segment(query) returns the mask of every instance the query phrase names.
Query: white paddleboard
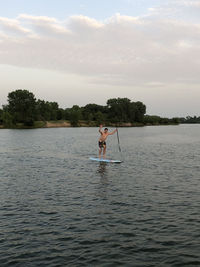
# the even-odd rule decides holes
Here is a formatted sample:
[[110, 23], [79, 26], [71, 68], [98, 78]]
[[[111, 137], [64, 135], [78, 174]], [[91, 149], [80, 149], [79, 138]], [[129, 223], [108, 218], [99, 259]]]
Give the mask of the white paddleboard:
[[99, 162], [115, 163], [122, 163], [122, 161], [118, 160], [113, 160], [100, 158], [96, 158], [90, 157], [90, 161], [91, 160]]

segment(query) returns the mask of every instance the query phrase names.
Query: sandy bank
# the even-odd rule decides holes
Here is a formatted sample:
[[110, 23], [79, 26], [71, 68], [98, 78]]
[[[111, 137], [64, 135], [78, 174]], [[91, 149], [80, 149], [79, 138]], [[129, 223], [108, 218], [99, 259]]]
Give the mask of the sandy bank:
[[[69, 121], [46, 121], [43, 127], [46, 128], [66, 127], [73, 127]], [[115, 126], [122, 127], [129, 127], [144, 126], [144, 124], [140, 123], [116, 123], [118, 124], [112, 123], [107, 123], [106, 126], [111, 127], [117, 127]], [[99, 127], [99, 125], [94, 121], [89, 122], [83, 121], [79, 121], [77, 127]]]
[[64, 122], [51, 122], [47, 121], [44, 127], [46, 128], [50, 128], [65, 127], [71, 127], [71, 126], [70, 122], [62, 121]]

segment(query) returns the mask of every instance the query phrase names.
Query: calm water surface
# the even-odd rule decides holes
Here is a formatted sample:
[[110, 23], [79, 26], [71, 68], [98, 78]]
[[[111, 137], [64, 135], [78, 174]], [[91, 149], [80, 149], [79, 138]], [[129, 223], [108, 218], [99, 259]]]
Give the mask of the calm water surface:
[[108, 266], [200, 266], [200, 150], [200, 125], [194, 125], [171, 126], [134, 128], [123, 128], [119, 130], [122, 151], [122, 155], [118, 152], [117, 135], [110, 136], [108, 140], [108, 157], [114, 159], [124, 159], [123, 164], [102, 164], [90, 161], [88, 157], [97, 155], [98, 128], [69, 128], [22, 130], [0, 130], [0, 266]]

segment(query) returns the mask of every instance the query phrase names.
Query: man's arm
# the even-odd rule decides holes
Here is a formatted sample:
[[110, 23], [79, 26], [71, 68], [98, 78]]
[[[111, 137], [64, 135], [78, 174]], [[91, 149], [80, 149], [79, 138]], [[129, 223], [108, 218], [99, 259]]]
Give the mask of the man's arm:
[[117, 129], [115, 129], [115, 130], [109, 133], [109, 135], [113, 135], [116, 131], [117, 133]]
[[100, 124], [99, 131], [102, 135], [103, 134], [102, 129], [103, 126], [101, 125]]

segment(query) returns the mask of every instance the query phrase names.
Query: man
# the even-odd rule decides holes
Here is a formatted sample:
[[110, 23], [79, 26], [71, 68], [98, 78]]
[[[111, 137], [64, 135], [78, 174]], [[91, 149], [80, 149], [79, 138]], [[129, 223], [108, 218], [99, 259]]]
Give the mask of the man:
[[101, 158], [101, 154], [103, 149], [103, 158], [105, 158], [106, 150], [106, 143], [105, 141], [109, 135], [113, 135], [116, 131], [117, 133], [117, 129], [113, 130], [115, 131], [110, 132], [109, 133], [107, 128], [106, 127], [103, 131], [102, 129], [102, 125], [100, 125], [99, 130], [99, 131], [101, 135], [99, 139], [99, 143], [98, 141], [99, 147], [99, 158]]

